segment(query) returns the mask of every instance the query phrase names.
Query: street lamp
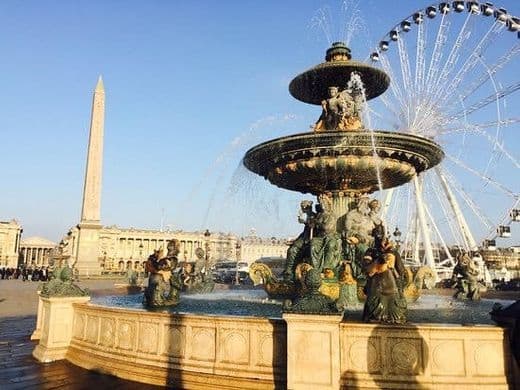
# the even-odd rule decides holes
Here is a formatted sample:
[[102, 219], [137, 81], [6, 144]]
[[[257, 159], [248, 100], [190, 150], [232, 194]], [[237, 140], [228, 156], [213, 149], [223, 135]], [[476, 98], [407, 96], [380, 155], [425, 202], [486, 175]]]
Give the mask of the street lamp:
[[205, 233], [204, 231], [205, 243], [205, 269], [207, 270], [209, 266], [210, 252], [210, 244], [209, 239], [211, 235], [209, 229], [206, 229]]
[[401, 251], [400, 250], [401, 238], [402, 233], [401, 232], [396, 225], [395, 231], [394, 229], [393, 235], [395, 238], [397, 252]]
[[236, 263], [235, 280], [235, 284], [237, 285], [241, 284], [239, 282], [239, 275], [238, 264], [241, 256], [241, 244], [239, 240], [238, 239], [235, 246], [236, 252]]

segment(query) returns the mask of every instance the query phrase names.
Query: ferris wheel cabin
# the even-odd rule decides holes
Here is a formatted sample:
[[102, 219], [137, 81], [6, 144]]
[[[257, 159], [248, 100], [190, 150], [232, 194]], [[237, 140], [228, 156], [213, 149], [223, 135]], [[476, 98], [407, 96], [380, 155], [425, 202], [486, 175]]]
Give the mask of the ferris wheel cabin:
[[492, 239], [490, 240], [484, 240], [483, 245], [484, 249], [491, 251], [497, 250], [496, 249], [496, 240]]
[[510, 226], [504, 225], [500, 225], [497, 230], [498, 236], [503, 238], [507, 238], [511, 236], [511, 231]]

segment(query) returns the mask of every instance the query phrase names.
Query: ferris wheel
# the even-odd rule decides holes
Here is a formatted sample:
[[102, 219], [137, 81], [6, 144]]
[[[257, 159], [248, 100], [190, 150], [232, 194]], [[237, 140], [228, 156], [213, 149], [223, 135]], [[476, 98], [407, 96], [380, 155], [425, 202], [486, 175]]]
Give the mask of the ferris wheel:
[[467, 251], [517, 244], [505, 241], [520, 230], [520, 210], [520, 174], [518, 129], [520, 125], [520, 105], [515, 94], [520, 88], [520, 31], [520, 19], [499, 6], [473, 1], [455, 1], [437, 3], [415, 12], [400, 21], [381, 39], [369, 59], [374, 66], [380, 66], [391, 78], [390, 90], [381, 97], [379, 102], [368, 107], [372, 127], [380, 126], [433, 139], [442, 146], [446, 156], [441, 165], [416, 178], [408, 185], [383, 193], [385, 219], [390, 229], [397, 227], [396, 236], [402, 243], [401, 248], [415, 253], [406, 255], [418, 259], [420, 247], [424, 263], [434, 266], [438, 258], [436, 250], [444, 250], [451, 261], [448, 246], [456, 244]]

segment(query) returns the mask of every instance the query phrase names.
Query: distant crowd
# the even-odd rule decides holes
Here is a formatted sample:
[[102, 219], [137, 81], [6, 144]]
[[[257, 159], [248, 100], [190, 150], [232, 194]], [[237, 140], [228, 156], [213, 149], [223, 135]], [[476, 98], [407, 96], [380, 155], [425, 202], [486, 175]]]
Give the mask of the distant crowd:
[[22, 279], [22, 281], [47, 281], [49, 277], [49, 272], [48, 267], [30, 268], [10, 268], [2, 267], [0, 270], [0, 279]]

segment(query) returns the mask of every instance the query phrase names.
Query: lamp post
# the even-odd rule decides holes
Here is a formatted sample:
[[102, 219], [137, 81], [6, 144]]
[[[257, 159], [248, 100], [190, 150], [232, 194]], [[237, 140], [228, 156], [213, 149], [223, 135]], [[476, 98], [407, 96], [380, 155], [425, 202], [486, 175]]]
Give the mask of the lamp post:
[[139, 248], [140, 258], [143, 259], [143, 249], [144, 247], [142, 241], [139, 246]]
[[394, 229], [393, 235], [395, 239], [397, 252], [400, 253], [401, 236], [402, 234], [400, 230], [399, 230], [397, 226], [396, 225], [395, 231]]
[[235, 280], [235, 284], [237, 285], [241, 284], [239, 282], [239, 275], [238, 264], [241, 256], [241, 244], [239, 240], [237, 240], [237, 242], [235, 246], [236, 254], [236, 263]]
[[211, 235], [209, 229], [206, 229], [205, 233], [204, 231], [205, 243], [205, 267], [204, 267], [206, 270], [207, 271], [209, 267], [210, 251], [210, 244], [209, 239]]

